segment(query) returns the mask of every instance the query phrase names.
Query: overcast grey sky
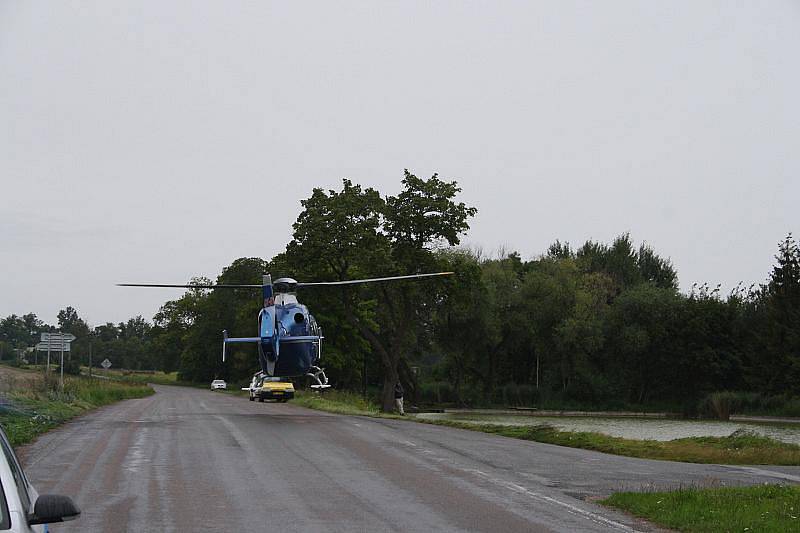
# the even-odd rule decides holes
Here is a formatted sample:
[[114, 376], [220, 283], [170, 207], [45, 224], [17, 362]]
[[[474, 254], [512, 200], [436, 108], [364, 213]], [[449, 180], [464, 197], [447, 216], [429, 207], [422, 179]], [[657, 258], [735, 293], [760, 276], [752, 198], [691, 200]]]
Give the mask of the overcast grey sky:
[[245, 256], [271, 257], [287, 244], [300, 202], [316, 186], [338, 188], [342, 176], [391, 194], [398, 192], [404, 167], [424, 177], [436, 172], [463, 185], [463, 200], [479, 209], [466, 242], [490, 251], [505, 247], [528, 258], [539, 254], [556, 238], [578, 244], [589, 238], [606, 242], [626, 230], [675, 262], [684, 291], [696, 280], [731, 285], [765, 280], [780, 238], [799, 228], [798, 200], [800, 169], [800, 3], [795, 1], [745, 2], [442, 2], [200, 2], [42, 2], [4, 0], [0, 7], [0, 316], [33, 312], [51, 322], [59, 309], [72, 304], [90, 324], [152, 315], [165, 300], [181, 295], [179, 291], [116, 288], [116, 281], [181, 283], [196, 275], [214, 277], [235, 258]]

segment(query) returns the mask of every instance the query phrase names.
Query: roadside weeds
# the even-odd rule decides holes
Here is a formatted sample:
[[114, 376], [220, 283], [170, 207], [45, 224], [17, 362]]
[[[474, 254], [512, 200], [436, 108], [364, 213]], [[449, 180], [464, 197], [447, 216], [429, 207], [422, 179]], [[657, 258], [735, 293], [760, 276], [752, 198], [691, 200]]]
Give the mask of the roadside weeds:
[[127, 399], [146, 397], [155, 392], [147, 385], [131, 384], [108, 380], [92, 380], [88, 378], [73, 376], [66, 377], [63, 392], [55, 379], [34, 373], [17, 382], [16, 377], [5, 372], [2, 377], [4, 391], [0, 396], [0, 421], [14, 447], [32, 442], [35, 438], [73, 418], [96, 408]]

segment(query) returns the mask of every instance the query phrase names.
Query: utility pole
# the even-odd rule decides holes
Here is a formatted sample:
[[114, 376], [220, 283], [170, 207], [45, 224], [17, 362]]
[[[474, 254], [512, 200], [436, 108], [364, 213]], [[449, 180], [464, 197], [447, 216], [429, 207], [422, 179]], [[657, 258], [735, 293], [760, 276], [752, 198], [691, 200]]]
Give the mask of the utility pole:
[[91, 337], [90, 335], [89, 342], [89, 377], [91, 380], [92, 376], [92, 344]]

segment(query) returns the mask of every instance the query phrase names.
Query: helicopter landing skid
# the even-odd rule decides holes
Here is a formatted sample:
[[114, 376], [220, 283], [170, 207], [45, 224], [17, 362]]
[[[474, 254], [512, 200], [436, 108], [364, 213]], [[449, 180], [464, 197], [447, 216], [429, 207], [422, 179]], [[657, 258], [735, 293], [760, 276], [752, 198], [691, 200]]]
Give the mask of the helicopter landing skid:
[[311, 366], [310, 371], [306, 375], [312, 378], [316, 383], [311, 385], [311, 389], [326, 389], [332, 387], [328, 383], [328, 379], [324, 372], [324, 370], [315, 366]]

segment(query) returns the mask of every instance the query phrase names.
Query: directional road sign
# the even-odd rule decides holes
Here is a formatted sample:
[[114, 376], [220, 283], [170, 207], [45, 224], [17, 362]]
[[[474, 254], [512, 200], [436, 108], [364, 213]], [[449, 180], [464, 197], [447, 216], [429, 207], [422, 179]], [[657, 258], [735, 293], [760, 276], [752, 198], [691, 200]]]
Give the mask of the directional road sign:
[[110, 360], [106, 358], [101, 362], [101, 366], [106, 370], [112, 366], [112, 364]]
[[42, 332], [41, 335], [41, 342], [46, 343], [52, 341], [57, 343], [60, 342], [71, 342], [77, 339], [75, 336], [69, 333], [51, 332]]
[[62, 350], [66, 352], [70, 352], [70, 342], [56, 342], [51, 340], [50, 344], [46, 342], [37, 343], [35, 347], [36, 351], [47, 351], [58, 352]]

